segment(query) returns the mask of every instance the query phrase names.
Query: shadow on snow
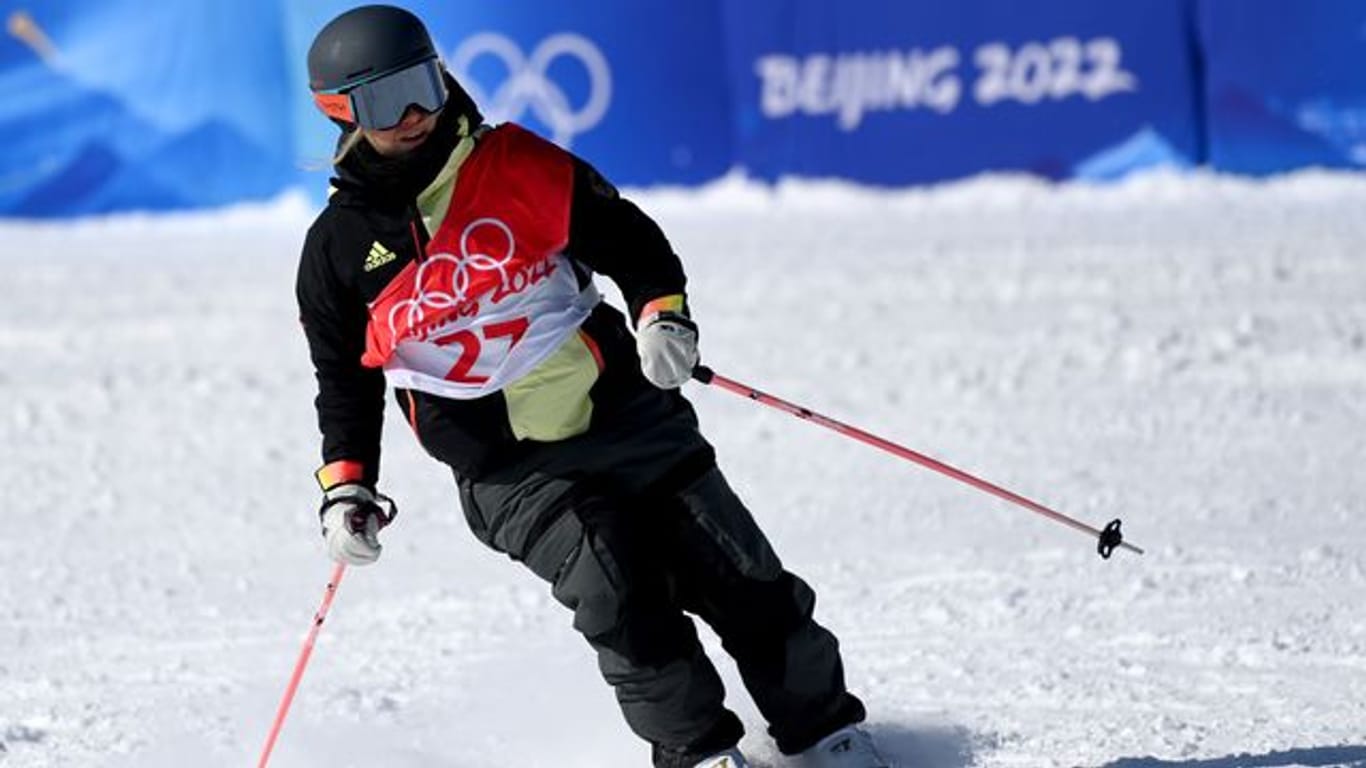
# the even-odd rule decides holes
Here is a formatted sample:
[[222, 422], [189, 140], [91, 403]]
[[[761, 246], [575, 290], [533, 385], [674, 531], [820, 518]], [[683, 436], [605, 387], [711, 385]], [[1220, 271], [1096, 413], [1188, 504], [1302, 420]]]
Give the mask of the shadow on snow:
[[1242, 754], [1218, 758], [1183, 760], [1165, 760], [1152, 757], [1124, 758], [1106, 764], [1100, 768], [1282, 768], [1292, 766], [1301, 766], [1345, 768], [1366, 768], [1366, 746], [1333, 746], [1272, 752], [1259, 755]]
[[928, 726], [912, 728], [893, 724], [870, 723], [865, 726], [877, 743], [879, 750], [899, 764], [916, 768], [967, 768], [975, 763], [975, 748], [983, 743], [983, 739], [976, 737], [967, 729], [960, 726], [948, 727]]

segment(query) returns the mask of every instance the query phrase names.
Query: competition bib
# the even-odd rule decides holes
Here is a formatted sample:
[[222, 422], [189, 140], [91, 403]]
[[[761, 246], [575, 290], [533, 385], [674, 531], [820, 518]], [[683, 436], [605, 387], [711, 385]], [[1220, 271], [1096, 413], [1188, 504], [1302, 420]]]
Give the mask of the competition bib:
[[371, 305], [364, 365], [382, 366], [391, 385], [458, 399], [473, 399], [496, 391], [530, 372], [572, 335], [598, 302], [599, 296], [591, 284], [581, 292], [573, 266], [562, 252], [568, 240], [568, 215], [572, 186], [573, 165], [561, 151], [515, 126], [504, 126], [488, 134], [460, 171], [446, 216], [428, 246], [425, 259], [408, 264]]

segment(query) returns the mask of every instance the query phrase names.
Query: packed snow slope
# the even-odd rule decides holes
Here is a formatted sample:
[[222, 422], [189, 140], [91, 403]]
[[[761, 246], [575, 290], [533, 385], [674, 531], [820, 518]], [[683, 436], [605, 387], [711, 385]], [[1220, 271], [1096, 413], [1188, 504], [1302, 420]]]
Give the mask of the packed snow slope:
[[[851, 684], [870, 704], [871, 729], [908, 768], [1366, 766], [1366, 179], [1308, 173], [1268, 182], [1149, 175], [1113, 187], [1057, 186], [1007, 177], [891, 194], [816, 183], [763, 188], [732, 179], [700, 191], [635, 195], [662, 223], [688, 266], [705, 361], [720, 372], [955, 464], [1097, 526], [1119, 516], [1145, 555], [1100, 560], [1088, 538], [951, 480], [715, 388], [687, 385], [723, 465], [786, 562], [818, 589], [817, 617], [841, 637]], [[330, 571], [318, 535], [313, 381], [292, 298], [293, 270], [311, 210], [291, 200], [218, 214], [0, 226], [0, 681], [0, 767], [168, 768], [253, 765]], [[274, 758], [277, 768], [645, 767], [648, 751], [627, 732], [584, 644], [534, 575], [477, 544], [464, 528], [449, 473], [423, 455], [391, 408], [382, 485], [402, 507], [378, 565], [347, 572]], [[768, 768], [783, 766], [728, 662], [732, 702], [751, 727], [743, 746]]]

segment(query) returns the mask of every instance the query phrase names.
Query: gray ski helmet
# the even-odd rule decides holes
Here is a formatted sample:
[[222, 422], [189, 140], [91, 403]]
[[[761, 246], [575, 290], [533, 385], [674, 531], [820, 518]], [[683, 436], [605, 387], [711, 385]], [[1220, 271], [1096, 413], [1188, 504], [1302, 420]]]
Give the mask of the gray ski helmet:
[[438, 56], [427, 29], [418, 17], [405, 9], [386, 5], [368, 5], [352, 9], [333, 19], [320, 30], [309, 49], [307, 59], [310, 89], [315, 92], [337, 92], [383, 74]]

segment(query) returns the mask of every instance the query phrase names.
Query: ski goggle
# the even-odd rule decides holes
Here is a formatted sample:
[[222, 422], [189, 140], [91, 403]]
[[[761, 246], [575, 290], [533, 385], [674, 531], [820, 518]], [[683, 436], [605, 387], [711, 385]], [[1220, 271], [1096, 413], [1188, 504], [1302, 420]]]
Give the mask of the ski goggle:
[[314, 100], [321, 111], [330, 117], [371, 130], [386, 130], [398, 125], [409, 107], [415, 105], [429, 113], [439, 111], [444, 105], [448, 96], [439, 59], [430, 58], [421, 62], [342, 89], [314, 93]]

